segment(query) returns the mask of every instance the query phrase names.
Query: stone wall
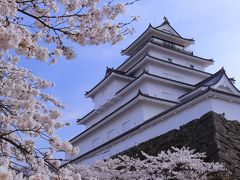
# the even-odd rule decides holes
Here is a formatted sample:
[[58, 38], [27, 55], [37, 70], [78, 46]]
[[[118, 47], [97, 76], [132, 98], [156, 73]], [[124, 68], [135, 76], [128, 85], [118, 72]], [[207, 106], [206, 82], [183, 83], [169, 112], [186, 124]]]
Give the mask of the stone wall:
[[210, 162], [221, 162], [225, 163], [228, 169], [232, 172], [236, 180], [240, 175], [240, 122], [236, 121], [230, 121], [225, 119], [224, 115], [217, 114], [213, 112], [208, 112], [199, 119], [194, 120], [180, 127], [180, 129], [175, 129], [168, 132], [162, 135], [140, 144], [129, 149], [121, 153], [128, 155], [132, 157], [141, 157], [141, 151], [143, 151], [150, 155], [157, 155], [160, 151], [169, 149], [173, 146], [178, 148], [185, 147], [190, 147], [190, 149], [194, 149], [198, 152], [206, 152], [206, 157], [205, 161]]

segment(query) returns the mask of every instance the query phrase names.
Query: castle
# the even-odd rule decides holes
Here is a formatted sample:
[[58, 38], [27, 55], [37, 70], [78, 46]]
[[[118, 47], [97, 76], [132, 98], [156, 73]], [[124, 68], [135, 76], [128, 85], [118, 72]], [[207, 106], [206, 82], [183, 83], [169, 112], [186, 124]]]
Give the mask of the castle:
[[170, 24], [166, 17], [160, 26], [154, 27], [150, 25], [135, 41], [122, 51], [122, 55], [128, 56], [128, 59], [116, 69], [108, 68], [105, 76], [99, 83], [86, 93], [86, 97], [91, 97], [95, 104], [95, 109], [90, 112], [82, 118], [78, 120], [78, 124], [82, 124], [86, 126], [86, 130], [69, 141], [75, 146], [79, 146], [81, 152], [76, 156], [72, 157], [66, 156], [71, 159], [69, 163], [91, 163], [95, 160], [108, 158], [138, 144], [165, 133], [201, 116], [210, 111], [224, 114], [227, 119], [240, 119], [240, 92], [234, 85], [235, 80], [227, 76], [223, 68], [214, 74], [206, 72], [205, 68], [214, 64], [213, 60], [197, 56], [186, 48], [195, 43], [194, 39], [183, 38]]

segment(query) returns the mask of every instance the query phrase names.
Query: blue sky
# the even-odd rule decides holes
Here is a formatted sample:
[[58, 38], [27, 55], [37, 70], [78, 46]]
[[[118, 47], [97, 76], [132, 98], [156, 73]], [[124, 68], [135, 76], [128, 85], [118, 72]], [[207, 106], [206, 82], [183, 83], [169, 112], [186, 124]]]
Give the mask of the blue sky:
[[132, 35], [126, 36], [124, 40], [116, 45], [86, 46], [82, 47], [72, 43], [77, 54], [76, 59], [71, 61], [60, 59], [57, 64], [53, 66], [32, 60], [23, 60], [20, 64], [32, 70], [34, 74], [56, 83], [56, 87], [52, 88], [50, 92], [65, 104], [66, 108], [62, 111], [62, 115], [61, 119], [72, 123], [73, 127], [65, 128], [57, 133], [64, 139], [69, 139], [81, 132], [84, 127], [75, 125], [76, 119], [81, 117], [93, 109], [93, 104], [91, 100], [84, 97], [85, 91], [89, 90], [104, 77], [106, 67], [118, 67], [127, 57], [120, 55], [120, 51], [125, 48], [133, 41], [148, 27], [149, 23], [156, 26], [162, 23], [164, 16], [167, 16], [172, 26], [184, 37], [196, 39], [195, 45], [189, 48], [197, 55], [207, 58], [213, 58], [216, 64], [206, 70], [212, 73], [218, 71], [223, 65], [229, 77], [235, 77], [237, 81], [236, 86], [240, 89], [240, 22], [240, 0], [203, 0], [199, 1], [195, 0], [142, 0], [128, 8], [125, 15], [140, 15], [139, 21], [133, 24], [136, 32]]

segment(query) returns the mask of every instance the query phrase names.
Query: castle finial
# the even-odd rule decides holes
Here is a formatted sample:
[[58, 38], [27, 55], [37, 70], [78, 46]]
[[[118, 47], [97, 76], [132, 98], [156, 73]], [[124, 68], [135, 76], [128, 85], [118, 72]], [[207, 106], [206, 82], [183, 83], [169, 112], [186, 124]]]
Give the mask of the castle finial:
[[164, 23], [163, 21], [164, 24], [169, 24], [169, 23], [168, 19], [165, 15], [163, 19], [164, 19]]
[[106, 67], [106, 70], [105, 77], [109, 75], [112, 71], [112, 68]]
[[142, 91], [140, 90], [142, 89], [138, 89], [138, 95], [143, 95]]
[[223, 66], [220, 70], [221, 72], [225, 73], [225, 70]]

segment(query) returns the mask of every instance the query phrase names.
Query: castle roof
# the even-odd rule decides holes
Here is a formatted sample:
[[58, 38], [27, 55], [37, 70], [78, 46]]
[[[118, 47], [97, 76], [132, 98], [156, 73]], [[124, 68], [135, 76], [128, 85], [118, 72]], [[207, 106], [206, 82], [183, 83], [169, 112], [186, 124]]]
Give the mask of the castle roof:
[[192, 53], [188, 51], [175, 48], [162, 44], [159, 43], [154, 40], [154, 39], [158, 39], [156, 37], [152, 36], [151, 36], [139, 47], [135, 51], [132, 55], [131, 57], [130, 57], [116, 69], [123, 71], [131, 62], [134, 56], [135, 56], [141, 52], [139, 51], [143, 51], [150, 47], [154, 47], [159, 49], [164, 50], [171, 53], [177, 54], [181, 56], [188, 57], [186, 58], [191, 59], [203, 63], [201, 64], [205, 64], [206, 66], [210, 65], [214, 63], [214, 60], [211, 58], [205, 58], [198, 56], [197, 56]]
[[223, 91], [228, 93], [231, 94], [240, 95], [240, 91], [236, 88], [232, 82], [232, 78], [228, 78], [228, 77], [224, 69], [225, 68], [222, 68], [214, 74], [202, 81], [196, 84], [195, 85], [195, 89], [194, 89], [178, 98], [182, 100], [185, 100], [189, 98], [195, 94], [200, 92], [208, 88], [211, 88], [219, 91]]
[[176, 36], [181, 37], [181, 35], [171, 26], [169, 21], [167, 17], [165, 15], [163, 19], [164, 19], [164, 20], [162, 24], [156, 27], [158, 29], [164, 31], [166, 31], [166, 33], [170, 33]]
[[194, 39], [184, 38], [172, 27], [168, 21], [168, 20], [165, 19], [163, 23], [160, 26], [154, 27], [150, 24], [148, 28], [131, 44], [126, 48], [127, 49], [122, 50], [122, 54], [125, 55], [131, 56], [134, 52], [140, 46], [148, 39], [152, 36], [154, 36], [158, 37], [162, 39], [168, 40], [174, 43], [176, 43], [184, 47], [188, 47], [190, 45], [194, 43]]
[[226, 73], [224, 69], [225, 68], [222, 68], [214, 74], [210, 76], [204, 80], [196, 84], [195, 87], [207, 86], [211, 86], [214, 85], [219, 82], [221, 78], [225, 75], [226, 75]]

